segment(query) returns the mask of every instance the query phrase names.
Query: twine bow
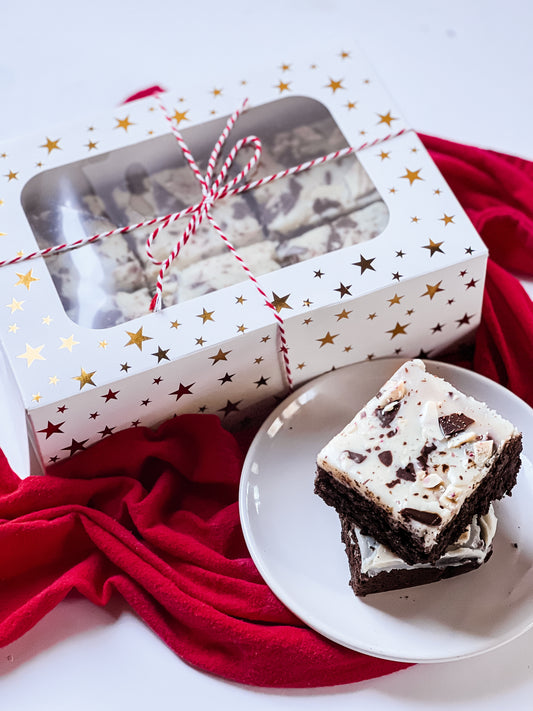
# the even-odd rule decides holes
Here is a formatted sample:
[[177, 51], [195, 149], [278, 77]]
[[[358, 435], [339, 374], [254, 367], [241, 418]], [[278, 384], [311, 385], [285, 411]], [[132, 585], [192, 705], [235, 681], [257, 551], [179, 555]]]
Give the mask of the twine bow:
[[[201, 186], [202, 200], [198, 203], [168, 217], [158, 225], [148, 238], [146, 244], [146, 251], [149, 258], [156, 266], [161, 266], [157, 279], [156, 290], [150, 306], [151, 311], [161, 310], [163, 282], [166, 272], [182, 248], [196, 231], [204, 218], [206, 217], [252, 281], [265, 301], [265, 305], [271, 309], [276, 320], [281, 344], [280, 349], [283, 359], [285, 375], [289, 389], [293, 389], [293, 382], [288, 355], [288, 347], [282, 319], [253, 274], [214, 218], [210, 209], [216, 201], [237, 192], [249, 189], [252, 184], [248, 183], [238, 187], [245, 177], [255, 169], [261, 157], [262, 149], [260, 138], [252, 135], [239, 140], [230, 151], [218, 175], [213, 179], [215, 167], [221, 151], [238, 118], [247, 105], [247, 99], [229, 118], [210, 155], [205, 176], [203, 176], [179, 130], [175, 127], [169, 114], [158, 96], [159, 104], [183, 153], [186, 160]], [[166, 228], [170, 223], [186, 215], [192, 215], [184, 232], [167, 258], [163, 261], [155, 259], [152, 252], [152, 245], [161, 230]], [[229, 182], [225, 183], [228, 173], [240, 150], [249, 146], [255, 147], [254, 154], [242, 170]]]
[[[230, 151], [218, 175], [214, 178], [214, 171], [221, 151], [238, 118], [246, 106], [247, 100], [229, 118], [210, 155], [205, 176], [203, 176], [180, 132], [173, 124], [163, 104], [158, 98], [160, 107], [170, 124], [171, 129], [179, 144], [185, 158], [200, 185], [203, 200], [183, 211], [170, 216], [156, 228], [148, 238], [146, 244], [146, 252], [153, 264], [161, 267], [157, 280], [155, 293], [150, 306], [151, 311], [159, 311], [162, 305], [162, 290], [164, 277], [166, 272], [183, 247], [194, 234], [205, 217], [237, 258], [237, 252], [212, 215], [211, 209], [217, 200], [224, 198], [240, 184], [248, 174], [254, 170], [261, 158], [262, 148], [260, 139], [253, 135], [239, 140]], [[185, 215], [191, 215], [188, 225], [168, 257], [163, 261], [155, 259], [152, 252], [152, 245], [161, 231], [174, 221]], [[252, 145], [255, 149], [252, 157], [241, 171], [229, 182], [225, 183], [229, 171], [239, 151]], [[240, 259], [243, 268], [247, 270], [245, 263]]]

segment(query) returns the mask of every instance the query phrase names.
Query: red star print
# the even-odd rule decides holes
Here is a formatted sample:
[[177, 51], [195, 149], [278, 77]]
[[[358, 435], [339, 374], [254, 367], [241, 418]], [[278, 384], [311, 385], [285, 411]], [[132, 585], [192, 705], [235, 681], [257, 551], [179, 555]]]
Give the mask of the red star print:
[[64, 421], [57, 424], [54, 424], [48, 421], [47, 427], [38, 431], [40, 433], [46, 433], [46, 440], [51, 436], [56, 433], [62, 433], [61, 427], [64, 423]]
[[473, 315], [468, 315], [466, 312], [465, 315], [460, 319], [455, 320], [458, 324], [458, 328], [462, 325], [467, 325], [470, 323], [470, 319], [473, 318]]
[[74, 439], [72, 439], [71, 445], [66, 447], [62, 448], [63, 451], [67, 451], [70, 450], [70, 455], [68, 456], [73, 456], [77, 451], [81, 451], [87, 448], [84, 446], [88, 439], [82, 440], [84, 441], [79, 442]]
[[180, 399], [183, 396], [188, 394], [192, 394], [191, 389], [194, 385], [195, 383], [194, 382], [190, 384], [185, 386], [181, 382], [177, 390], [170, 393], [168, 394], [172, 395], [176, 395], [176, 401]]
[[220, 412], [224, 412], [224, 418], [228, 416], [231, 412], [238, 411], [238, 405], [240, 404], [241, 400], [238, 401], [234, 403], [227, 399], [227, 403], [225, 407], [219, 409], [218, 411]]

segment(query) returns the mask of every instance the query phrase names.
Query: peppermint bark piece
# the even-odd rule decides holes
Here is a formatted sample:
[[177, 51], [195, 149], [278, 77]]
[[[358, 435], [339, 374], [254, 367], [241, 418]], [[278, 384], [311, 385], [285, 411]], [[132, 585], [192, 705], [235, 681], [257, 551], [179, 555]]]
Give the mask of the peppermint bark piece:
[[307, 231], [301, 235], [280, 242], [276, 249], [277, 258], [281, 266], [283, 267], [372, 239], [382, 233], [388, 221], [388, 212], [384, 203], [378, 201], [356, 212], [340, 217], [328, 223]]
[[[132, 224], [158, 216], [175, 213], [198, 204], [202, 198], [200, 186], [188, 165], [171, 169], [165, 169], [149, 175], [142, 175], [134, 181], [129, 180], [112, 190], [113, 214], [125, 224]], [[213, 216], [230, 241], [237, 249], [260, 240], [264, 237], [263, 229], [254, 213], [251, 199], [246, 195], [234, 195], [217, 201], [211, 208]], [[180, 250], [178, 260], [179, 268], [183, 269], [203, 259], [226, 252], [228, 247], [205, 217], [186, 244]], [[176, 221], [170, 222], [168, 226], [160, 230], [152, 246], [152, 252], [155, 259], [164, 261], [182, 238], [190, 218], [186, 216]], [[146, 240], [155, 229], [156, 225], [150, 228], [142, 228], [130, 234], [135, 254], [142, 264], [148, 281], [154, 284], [160, 268], [151, 262], [146, 253]]]
[[296, 236], [309, 229], [330, 221], [341, 216], [356, 212], [379, 200], [379, 196], [364, 169], [354, 156], [348, 156], [330, 163], [316, 166], [309, 170], [260, 187], [254, 191], [254, 198], [256, 202], [260, 221], [267, 232], [269, 239], [281, 240]]
[[317, 457], [316, 493], [343, 515], [410, 564], [435, 562], [463, 531], [475, 514], [486, 514], [491, 502], [511, 492], [520, 466], [521, 434], [514, 426], [486, 405], [462, 393], [443, 379], [428, 373], [422, 360], [412, 360], [402, 365], [379, 391], [331, 441], [326, 444]]
[[[240, 264], [232, 253], [226, 249], [226, 253], [208, 258], [186, 268], [178, 271], [178, 283], [174, 298], [178, 301], [188, 300], [231, 285], [245, 281], [249, 279]], [[274, 271], [280, 267], [275, 258], [275, 246], [270, 242], [266, 241], [246, 246], [239, 250], [239, 254], [254, 275], [258, 276]]]

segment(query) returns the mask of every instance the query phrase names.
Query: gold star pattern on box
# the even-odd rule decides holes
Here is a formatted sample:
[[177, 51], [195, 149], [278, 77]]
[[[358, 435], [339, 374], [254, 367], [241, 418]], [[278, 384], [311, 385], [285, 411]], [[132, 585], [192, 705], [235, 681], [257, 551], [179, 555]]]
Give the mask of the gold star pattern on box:
[[177, 122], [178, 126], [184, 121], [188, 121], [190, 120], [187, 115], [189, 113], [188, 110], [181, 112], [177, 110], [173, 114], [172, 118]]
[[61, 344], [58, 349], [66, 349], [72, 353], [74, 346], [79, 345], [80, 342], [75, 340], [73, 334], [67, 338], [60, 337]]
[[42, 148], [46, 148], [49, 155], [52, 151], [57, 150], [61, 150], [59, 143], [60, 139], [51, 140], [51, 139], [47, 137], [44, 144], [40, 147]]
[[292, 307], [288, 304], [288, 300], [290, 296], [289, 293], [283, 296], [278, 296], [274, 291], [273, 293], [272, 304], [278, 313], [285, 309], [292, 309]]
[[432, 257], [436, 252], [444, 253], [444, 252], [441, 248], [441, 246], [444, 242], [445, 241], [435, 242], [431, 239], [429, 239], [429, 244], [427, 245], [423, 245], [423, 248], [429, 250], [430, 257]]
[[143, 326], [141, 326], [138, 331], [134, 332], [126, 331], [126, 332], [129, 337], [129, 341], [125, 344], [126, 348], [128, 346], [135, 345], [141, 352], [145, 341], [152, 340], [152, 338], [143, 334]]
[[130, 127], [135, 124], [133, 124], [130, 120], [128, 115], [123, 118], [118, 119], [120, 118], [114, 119], [116, 120], [116, 124], [115, 128], [122, 129], [127, 132]]
[[36, 347], [33, 347], [26, 343], [26, 349], [24, 353], [17, 355], [17, 358], [24, 359], [26, 360], [28, 369], [36, 360], [45, 360], [44, 356], [41, 353], [44, 347], [44, 343]]
[[330, 79], [329, 84], [328, 82], [327, 86], [334, 94], [337, 90], [343, 89], [342, 80], [338, 80]]
[[417, 181], [421, 181], [424, 179], [420, 175], [421, 169], [413, 170], [406, 168], [405, 171], [405, 175], [399, 176], [403, 179], [407, 179], [411, 186]]
[[92, 379], [96, 372], [97, 371], [87, 372], [81, 367], [81, 372], [79, 376], [73, 376], [72, 380], [76, 380], [80, 383], [79, 387], [81, 391], [85, 385], [89, 385], [96, 386]]
[[23, 274], [24, 273], [15, 273], [19, 280], [15, 284], [15, 286], [23, 285], [29, 292], [32, 283], [38, 281], [39, 278], [33, 277], [33, 271], [31, 268], [27, 273]]
[[391, 112], [389, 110], [387, 113], [383, 114], [377, 114], [379, 119], [378, 123], [388, 125], [386, 126], [391, 127], [393, 122], [399, 119], [396, 117], [391, 116]]
[[[341, 47], [332, 52], [319, 52], [313, 60], [279, 57], [261, 76], [211, 77], [209, 83], [162, 95], [173, 125], [183, 132], [211, 120], [214, 112], [220, 117], [230, 115], [247, 96], [258, 120], [252, 131], [261, 138], [269, 128], [261, 119], [260, 105], [308, 96], [323, 105], [351, 146], [374, 142], [402, 130], [406, 132], [359, 153], [357, 158], [389, 211], [388, 225], [384, 234], [259, 277], [264, 296], [249, 282], [99, 331], [74, 323], [57, 307], [57, 296], [45, 262], [12, 265], [0, 273], [5, 292], [0, 327], [19, 376], [44, 460], [53, 461], [68, 457], [128, 426], [136, 427], [183, 412], [216, 413], [228, 428], [245, 421], [256, 404], [276, 404], [287, 392], [281, 349], [287, 351], [295, 386], [312, 377], [357, 361], [395, 355], [435, 354], [474, 328], [480, 317], [486, 251], [415, 134], [409, 131], [396, 105], [373, 76], [356, 48]], [[169, 134], [169, 127], [156, 102], [149, 98], [127, 105], [79, 131], [58, 134], [44, 130], [34, 141], [1, 151], [0, 259], [35, 251], [35, 240], [20, 205], [20, 191], [44, 168], [73, 164], [116, 149], [133, 150], [139, 142]], [[282, 347], [277, 320], [283, 321], [287, 347]], [[302, 223], [297, 230], [304, 235], [308, 228]], [[224, 228], [231, 240], [232, 224]]]

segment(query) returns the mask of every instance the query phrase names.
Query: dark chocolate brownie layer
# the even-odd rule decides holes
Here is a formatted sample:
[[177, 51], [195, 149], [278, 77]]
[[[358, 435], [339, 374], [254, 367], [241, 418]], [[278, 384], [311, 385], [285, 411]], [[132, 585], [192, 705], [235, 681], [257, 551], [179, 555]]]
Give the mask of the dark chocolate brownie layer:
[[420, 540], [412, 534], [402, 521], [393, 520], [385, 509], [333, 478], [328, 472], [318, 467], [315, 483], [315, 492], [329, 505], [335, 508], [337, 512], [357, 524], [362, 531], [368, 533], [408, 563], [434, 563], [453, 542], [459, 537], [474, 515], [487, 513], [491, 502], [511, 493], [521, 464], [522, 438], [518, 435], [510, 439], [504, 446], [499, 456], [493, 464], [490, 471], [463, 505], [458, 513], [441, 532], [431, 550], [426, 550]]
[[[463, 564], [438, 568], [399, 569], [394, 571], [384, 571], [371, 576], [361, 572], [361, 556], [357, 540], [353, 540], [350, 532], [351, 524], [341, 515], [341, 538], [345, 546], [351, 575], [349, 583], [355, 594], [360, 597], [376, 593], [413, 587], [431, 583], [463, 574], [476, 569], [482, 564], [477, 561], [468, 561]], [[492, 549], [487, 555], [484, 562], [487, 562], [492, 554]]]

